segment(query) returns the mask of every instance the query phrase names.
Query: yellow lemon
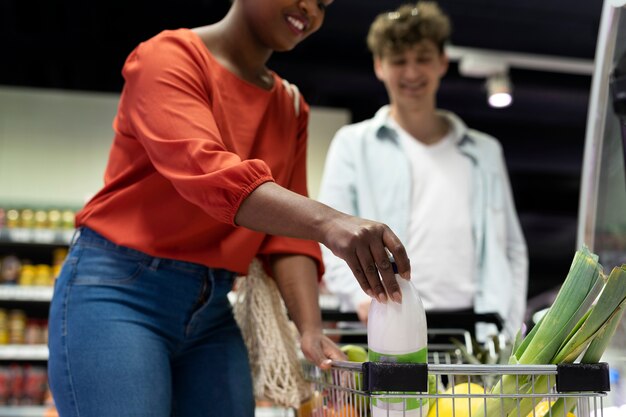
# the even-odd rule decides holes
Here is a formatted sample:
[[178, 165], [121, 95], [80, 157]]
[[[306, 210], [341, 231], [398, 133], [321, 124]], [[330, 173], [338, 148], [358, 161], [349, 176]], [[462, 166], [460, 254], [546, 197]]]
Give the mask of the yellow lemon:
[[439, 398], [436, 403], [432, 404], [427, 417], [467, 417], [476, 415], [477, 410], [483, 402], [483, 398], [470, 398], [464, 397], [458, 398], [457, 395], [462, 394], [485, 394], [484, 387], [474, 383], [461, 383], [454, 386], [447, 389], [443, 394], [452, 395], [454, 392], [455, 399], [449, 397], [443, 398]]
[[[546, 400], [544, 400], [539, 403], [535, 406], [534, 412], [534, 414], [532, 410], [527, 416], [528, 417], [542, 417], [549, 416], [550, 403]], [[574, 417], [576, 416], [572, 413], [568, 412], [566, 417]], [[552, 404], [554, 403], [553, 401]]]

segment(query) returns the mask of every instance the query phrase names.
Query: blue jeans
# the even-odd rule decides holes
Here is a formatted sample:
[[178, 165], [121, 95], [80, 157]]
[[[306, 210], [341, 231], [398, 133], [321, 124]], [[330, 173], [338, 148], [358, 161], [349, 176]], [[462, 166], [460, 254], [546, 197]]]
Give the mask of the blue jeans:
[[233, 282], [233, 273], [186, 262], [152, 257], [139, 251], [116, 245], [90, 229], [84, 228], [72, 246], [56, 283], [49, 316], [49, 382], [60, 417], [210, 417], [253, 417], [254, 401], [247, 352], [227, 298]]

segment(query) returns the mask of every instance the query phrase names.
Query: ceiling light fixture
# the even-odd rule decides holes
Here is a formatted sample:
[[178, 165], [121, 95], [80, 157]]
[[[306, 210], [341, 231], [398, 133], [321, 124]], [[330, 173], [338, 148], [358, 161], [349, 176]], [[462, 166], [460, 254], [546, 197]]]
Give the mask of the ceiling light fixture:
[[488, 98], [488, 102], [491, 107], [498, 108], [503, 108], [509, 106], [512, 102], [512, 88], [509, 76], [505, 73], [498, 73], [489, 76], [487, 79], [486, 84]]
[[[482, 76], [489, 75], [485, 72], [493, 73], [492, 69], [499, 66], [504, 66], [507, 68], [513, 68], [561, 73], [567, 73], [585, 75], [592, 75], [594, 67], [594, 61], [592, 60], [542, 55], [520, 53], [508, 51], [490, 50], [475, 48], [461, 47], [450, 45], [446, 47], [446, 53], [451, 61], [459, 61], [461, 74], [465, 76], [478, 77], [482, 71]], [[626, 0], [613, 0], [618, 1], [626, 2]]]

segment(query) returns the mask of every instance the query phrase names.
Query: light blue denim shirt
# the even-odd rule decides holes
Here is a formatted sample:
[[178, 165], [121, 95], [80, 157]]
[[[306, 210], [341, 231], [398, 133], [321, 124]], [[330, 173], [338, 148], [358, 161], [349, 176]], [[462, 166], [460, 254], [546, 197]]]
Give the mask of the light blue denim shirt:
[[[528, 263], [527, 250], [515, 208], [501, 146], [497, 140], [483, 133], [469, 129], [456, 115], [445, 111], [439, 111], [449, 122], [461, 153], [472, 161], [472, 226], [475, 248], [477, 287], [474, 308], [477, 313], [497, 312], [505, 319], [505, 332], [512, 337], [522, 325], [526, 304]], [[388, 122], [389, 106], [383, 106], [372, 119], [343, 127], [336, 133], [328, 152], [319, 195], [320, 201], [343, 212], [385, 223], [393, 230], [404, 244], [408, 239], [412, 180], [410, 162], [395, 131]], [[327, 248], [322, 247], [326, 271], [324, 279], [330, 291], [339, 296], [341, 311], [354, 311], [358, 302], [366, 298], [345, 262], [333, 255]]]

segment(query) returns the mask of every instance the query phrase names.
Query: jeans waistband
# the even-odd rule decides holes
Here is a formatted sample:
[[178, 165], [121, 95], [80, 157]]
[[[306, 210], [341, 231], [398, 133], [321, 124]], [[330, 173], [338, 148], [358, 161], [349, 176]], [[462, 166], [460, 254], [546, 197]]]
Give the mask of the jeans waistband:
[[216, 275], [224, 275], [229, 278], [233, 273], [229, 271], [214, 268], [210, 268], [204, 265], [195, 263], [167, 258], [154, 257], [141, 251], [124, 246], [116, 244], [92, 229], [82, 226], [77, 231], [77, 236], [73, 240], [73, 244], [89, 246], [95, 246], [119, 252], [127, 256], [131, 256], [139, 261], [145, 262], [155, 269], [159, 267], [167, 267], [174, 268], [194, 273], [197, 272], [202, 273], [211, 270], [224, 272]]

